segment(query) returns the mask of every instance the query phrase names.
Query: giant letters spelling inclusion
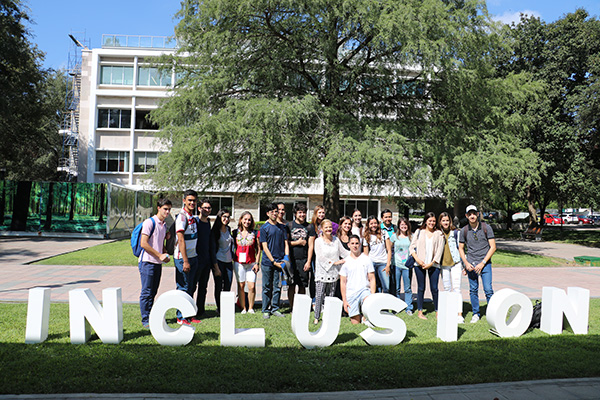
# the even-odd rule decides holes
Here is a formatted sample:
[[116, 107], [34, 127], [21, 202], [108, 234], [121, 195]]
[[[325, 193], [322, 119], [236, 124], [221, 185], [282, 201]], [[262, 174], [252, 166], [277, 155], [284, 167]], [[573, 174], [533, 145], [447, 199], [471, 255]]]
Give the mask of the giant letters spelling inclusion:
[[306, 348], [325, 347], [330, 346], [337, 338], [339, 330], [343, 305], [342, 301], [334, 297], [326, 297], [323, 314], [322, 325], [316, 332], [310, 332], [308, 328], [309, 324], [311, 304], [311, 298], [304, 294], [295, 295], [291, 326], [292, 330], [301, 344]]
[[178, 328], [172, 328], [167, 325], [165, 317], [167, 311], [174, 308], [179, 309], [184, 318], [190, 317], [196, 315], [197, 307], [195, 302], [192, 297], [185, 292], [177, 290], [171, 290], [160, 296], [155, 302], [151, 310], [149, 318], [149, 324], [152, 335], [159, 344], [174, 346], [188, 344], [193, 338], [195, 329], [191, 326], [182, 325]]
[[577, 287], [568, 287], [566, 293], [564, 290], [553, 287], [544, 287], [542, 291], [542, 312], [540, 329], [549, 334], [558, 334], [562, 333], [563, 325], [563, 315], [565, 316], [575, 334], [587, 334], [588, 330], [590, 290]]
[[265, 332], [263, 328], [241, 329], [235, 329], [235, 296], [233, 292], [221, 292], [221, 302], [220, 325], [221, 329], [220, 333], [222, 346], [235, 346], [258, 347], [265, 347]]
[[91, 333], [91, 325], [103, 343], [117, 344], [121, 342], [123, 338], [123, 324], [122, 305], [121, 288], [110, 288], [102, 290], [103, 305], [102, 307], [90, 289], [73, 289], [69, 293], [70, 338], [72, 344], [81, 344], [85, 343], [89, 340]]
[[29, 294], [26, 331], [25, 343], [41, 343], [46, 340], [48, 336], [50, 305], [50, 300], [51, 288], [35, 288], [29, 290]]
[[400, 312], [407, 307], [406, 303], [400, 299], [385, 293], [377, 293], [367, 296], [362, 305], [362, 310], [364, 315], [374, 326], [385, 329], [378, 331], [368, 328], [359, 335], [370, 345], [395, 345], [400, 343], [405, 338], [407, 330], [406, 325], [403, 320], [388, 312], [383, 310], [391, 310], [396, 313]]
[[[488, 322], [494, 331], [501, 337], [519, 337], [527, 330], [531, 321], [533, 311], [533, 307], [530, 299], [523, 294], [509, 288], [505, 288], [495, 293], [490, 300], [487, 308], [486, 317]], [[510, 308], [510, 315], [506, 318]]]

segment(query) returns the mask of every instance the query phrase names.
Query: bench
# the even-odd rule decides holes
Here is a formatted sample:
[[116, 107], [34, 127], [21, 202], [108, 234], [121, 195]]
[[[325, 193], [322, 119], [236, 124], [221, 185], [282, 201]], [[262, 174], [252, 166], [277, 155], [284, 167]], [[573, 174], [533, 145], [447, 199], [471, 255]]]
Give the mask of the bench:
[[524, 240], [528, 240], [541, 241], [542, 239], [542, 234], [543, 230], [542, 228], [538, 226], [539, 227], [530, 227], [525, 231], [521, 233], [521, 239]]

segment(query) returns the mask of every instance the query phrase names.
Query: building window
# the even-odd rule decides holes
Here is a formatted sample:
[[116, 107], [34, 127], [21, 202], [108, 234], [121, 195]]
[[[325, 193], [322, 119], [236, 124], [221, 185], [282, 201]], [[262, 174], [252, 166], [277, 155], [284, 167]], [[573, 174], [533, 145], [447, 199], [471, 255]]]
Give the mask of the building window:
[[145, 172], [154, 171], [156, 168], [158, 156], [158, 152], [135, 152], [134, 157], [134, 172]]
[[138, 67], [138, 80], [137, 84], [140, 86], [171, 86], [172, 80], [171, 73], [161, 72], [158, 68], [154, 67]]
[[96, 151], [96, 172], [129, 172], [129, 152], [123, 151]]
[[146, 130], [158, 130], [159, 128], [157, 124], [150, 122], [149, 117], [150, 111], [146, 110], [136, 110], [136, 116], [135, 129]]
[[379, 213], [379, 202], [376, 200], [361, 200], [345, 199], [339, 201], [339, 212], [341, 216], [346, 215], [350, 217], [355, 209], [359, 209], [364, 219], [372, 215], [378, 217]]
[[[224, 208], [228, 209], [233, 214], [233, 197], [207, 197], [211, 203], [211, 207], [212, 207], [210, 215], [212, 216], [216, 216], [219, 210]], [[199, 203], [203, 198], [202, 196], [197, 203]], [[237, 220], [236, 223], [237, 226]]]
[[120, 129], [130, 128], [131, 124], [131, 110], [117, 109], [98, 109], [98, 128], [122, 128]]
[[122, 66], [102, 65], [100, 73], [100, 84], [121, 85], [133, 85], [133, 66]]

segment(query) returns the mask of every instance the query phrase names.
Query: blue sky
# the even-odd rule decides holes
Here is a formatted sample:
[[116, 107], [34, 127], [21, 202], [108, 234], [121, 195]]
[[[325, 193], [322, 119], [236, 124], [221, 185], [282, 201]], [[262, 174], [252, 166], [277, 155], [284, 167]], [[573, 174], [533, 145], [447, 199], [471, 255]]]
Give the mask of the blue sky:
[[[67, 34], [74, 32], [78, 38], [86, 36], [91, 47], [100, 47], [102, 34], [169, 36], [173, 34], [175, 25], [174, 14], [181, 8], [178, 0], [149, 0], [143, 1], [121, 0], [104, 0], [100, 2], [81, 0], [25, 0], [35, 24], [29, 27], [33, 35], [32, 41], [46, 54], [44, 66], [54, 68], [65, 67], [71, 42]], [[575, 11], [578, 7], [583, 7], [593, 16], [600, 17], [600, 0], [487, 0], [488, 11], [497, 19], [507, 23], [518, 20], [520, 12], [537, 16], [547, 22], [555, 21], [565, 14]]]

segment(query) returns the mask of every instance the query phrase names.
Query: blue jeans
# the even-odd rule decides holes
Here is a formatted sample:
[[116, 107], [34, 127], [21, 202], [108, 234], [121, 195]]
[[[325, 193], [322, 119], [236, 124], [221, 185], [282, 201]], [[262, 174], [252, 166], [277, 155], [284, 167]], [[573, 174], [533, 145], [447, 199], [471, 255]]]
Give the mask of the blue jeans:
[[415, 274], [417, 278], [418, 285], [417, 304], [417, 310], [422, 311], [423, 309], [425, 286], [426, 275], [429, 275], [430, 290], [432, 294], [434, 306], [436, 312], [438, 308], [438, 285], [440, 273], [440, 269], [433, 266], [426, 270], [419, 266], [415, 265], [413, 269]]
[[138, 266], [141, 279], [141, 289], [139, 301], [142, 321], [142, 324], [149, 324], [149, 314], [153, 305], [160, 283], [162, 272], [162, 264], [158, 264], [147, 262], [140, 262]]
[[217, 260], [217, 263], [221, 274], [219, 277], [215, 276], [214, 277], [215, 286], [214, 291], [214, 295], [217, 307], [217, 311], [220, 312], [220, 296], [222, 291], [230, 291], [231, 289], [233, 273], [233, 262], [224, 262]]
[[485, 265], [480, 274], [478, 274], [474, 271], [469, 271], [467, 274], [469, 280], [470, 292], [470, 298], [472, 307], [472, 311], [473, 315], [480, 315], [479, 298], [478, 292], [479, 288], [479, 284], [478, 279], [480, 275], [488, 305], [493, 294], [492, 281], [492, 266], [491, 261]]
[[374, 267], [378, 291], [385, 293], [389, 293], [389, 284], [390, 278], [388, 274], [384, 270], [386, 266], [386, 263], [381, 263], [375, 262], [373, 263]]
[[395, 297], [401, 298], [401, 286], [400, 282], [403, 281], [404, 287], [404, 300], [407, 305], [406, 311], [412, 311], [413, 309], [412, 293], [411, 284], [412, 271], [410, 269], [406, 269], [395, 267], [396, 287], [396, 292], [393, 294], [397, 296]]
[[279, 310], [281, 290], [281, 270], [275, 266], [270, 261], [266, 264], [261, 262], [263, 291], [262, 296], [262, 313], [272, 313]]
[[[177, 289], [185, 292], [193, 298], [193, 295], [196, 287], [196, 283], [198, 268], [198, 261], [197, 257], [188, 258], [190, 269], [187, 273], [183, 272], [183, 259], [175, 259], [174, 262], [176, 268], [175, 275]], [[177, 318], [182, 319], [182, 313], [177, 309]]]

